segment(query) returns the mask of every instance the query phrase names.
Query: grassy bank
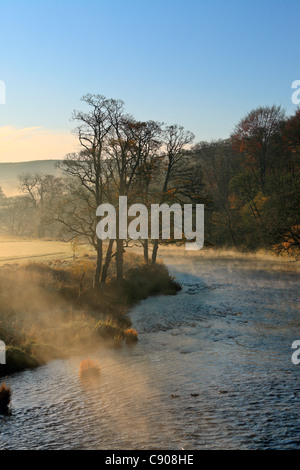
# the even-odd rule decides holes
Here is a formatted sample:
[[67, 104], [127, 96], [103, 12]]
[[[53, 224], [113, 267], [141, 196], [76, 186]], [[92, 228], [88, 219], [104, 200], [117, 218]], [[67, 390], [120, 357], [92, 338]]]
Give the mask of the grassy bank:
[[130, 306], [151, 295], [164, 294], [173, 295], [181, 288], [170, 276], [165, 266], [161, 263], [153, 267], [143, 263], [139, 255], [129, 254], [125, 256], [125, 274], [123, 282], [117, 282], [112, 271], [107, 285], [97, 291], [93, 289], [94, 260], [89, 257], [83, 257], [75, 261], [51, 261], [47, 263], [34, 263], [2, 266], [0, 270], [0, 339], [6, 343], [6, 365], [0, 365], [0, 375], [4, 376], [28, 368], [34, 368], [56, 358], [63, 358], [83, 350], [91, 349], [104, 342], [112, 344], [131, 343], [137, 341], [137, 332], [133, 329], [127, 313]]

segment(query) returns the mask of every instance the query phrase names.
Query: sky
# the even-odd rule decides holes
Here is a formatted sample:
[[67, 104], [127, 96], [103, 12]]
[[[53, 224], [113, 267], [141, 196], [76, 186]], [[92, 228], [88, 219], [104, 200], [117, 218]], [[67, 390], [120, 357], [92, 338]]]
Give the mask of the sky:
[[65, 154], [78, 150], [76, 136], [71, 132], [75, 125], [70, 119], [73, 109], [86, 109], [80, 98], [87, 93], [97, 93], [124, 101], [128, 112], [141, 121], [151, 119], [171, 124], [180, 124], [195, 134], [195, 142], [228, 137], [240, 119], [255, 107], [274, 104], [281, 105], [289, 115], [295, 112], [296, 106], [291, 100], [293, 80], [300, 80], [300, 0], [84, 0], [0, 0], [0, 104], [0, 134], [0, 162], [9, 162], [63, 158]]

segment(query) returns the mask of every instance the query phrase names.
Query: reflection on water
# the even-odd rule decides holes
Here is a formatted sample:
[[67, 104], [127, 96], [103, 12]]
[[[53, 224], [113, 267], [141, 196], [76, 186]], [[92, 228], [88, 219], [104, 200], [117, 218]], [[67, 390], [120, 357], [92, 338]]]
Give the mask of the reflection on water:
[[197, 449], [300, 448], [299, 383], [300, 366], [291, 364], [292, 342], [299, 337], [299, 315], [297, 311], [299, 277], [295, 271], [280, 263], [243, 260], [215, 259], [211, 260], [193, 257], [166, 260], [184, 289], [176, 296], [151, 298], [137, 305], [131, 314], [134, 325], [139, 332], [140, 342], [134, 347], [124, 346], [118, 349], [100, 350], [92, 357], [100, 361], [102, 368], [100, 378], [89, 381], [79, 380], [78, 369], [81, 357], [52, 362], [34, 371], [27, 371], [10, 377], [8, 381], [14, 391], [12, 416], [0, 417], [0, 449]]

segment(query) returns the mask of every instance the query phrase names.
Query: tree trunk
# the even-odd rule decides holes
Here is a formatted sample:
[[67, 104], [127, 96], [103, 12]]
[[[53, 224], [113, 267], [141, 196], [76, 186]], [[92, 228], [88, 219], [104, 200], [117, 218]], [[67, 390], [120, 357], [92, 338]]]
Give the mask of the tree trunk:
[[237, 251], [239, 251], [239, 249], [237, 244], [235, 238], [232, 228], [231, 221], [228, 211], [225, 205], [223, 205], [224, 209], [226, 213], [228, 223], [228, 227], [232, 240]]
[[144, 240], [143, 245], [144, 259], [148, 264], [149, 260], [149, 252], [148, 248], [149, 248], [148, 240]]
[[153, 266], [156, 262], [158, 248], [159, 244], [159, 240], [157, 239], [153, 241], [155, 242], [154, 243], [152, 255], [152, 264]]
[[94, 282], [94, 288], [96, 289], [99, 287], [100, 283], [100, 278], [102, 266], [103, 249], [102, 246], [102, 240], [98, 239], [97, 242], [96, 250], [97, 254], [96, 268]]
[[119, 281], [123, 279], [123, 240], [121, 239], [117, 239], [116, 242], [117, 247], [116, 252], [116, 264], [117, 276], [117, 280]]
[[104, 265], [103, 266], [101, 277], [101, 285], [104, 285], [106, 282], [107, 278], [108, 270], [112, 256], [112, 251], [113, 247], [114, 239], [110, 239], [109, 242], [106, 254], [105, 261]]

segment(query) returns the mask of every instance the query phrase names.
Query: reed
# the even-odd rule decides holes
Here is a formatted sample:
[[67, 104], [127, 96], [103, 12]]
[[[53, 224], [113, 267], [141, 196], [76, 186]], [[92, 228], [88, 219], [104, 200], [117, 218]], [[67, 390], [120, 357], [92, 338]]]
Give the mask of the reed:
[[133, 328], [129, 328], [124, 331], [125, 341], [127, 344], [131, 344], [137, 342], [138, 340], [138, 335], [137, 331]]
[[100, 374], [100, 365], [96, 362], [88, 358], [81, 361], [79, 368], [79, 374], [81, 378], [92, 377], [98, 377]]

